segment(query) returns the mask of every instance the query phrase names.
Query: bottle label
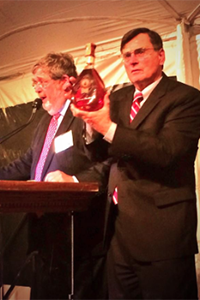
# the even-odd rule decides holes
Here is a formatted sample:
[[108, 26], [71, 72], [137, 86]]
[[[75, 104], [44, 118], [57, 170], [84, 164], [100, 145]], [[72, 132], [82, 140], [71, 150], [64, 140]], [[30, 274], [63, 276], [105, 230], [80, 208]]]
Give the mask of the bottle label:
[[81, 73], [75, 85], [74, 86], [74, 92], [73, 96], [72, 101], [77, 108], [88, 111], [94, 111], [99, 109], [103, 107], [103, 101], [105, 93], [105, 87], [103, 82], [97, 71], [94, 69], [86, 69], [81, 72]]

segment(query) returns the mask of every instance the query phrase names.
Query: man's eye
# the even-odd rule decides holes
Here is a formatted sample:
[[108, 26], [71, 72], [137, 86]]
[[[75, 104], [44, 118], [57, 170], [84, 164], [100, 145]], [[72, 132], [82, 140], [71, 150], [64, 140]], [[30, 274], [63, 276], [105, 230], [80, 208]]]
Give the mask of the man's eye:
[[141, 54], [145, 53], [145, 48], [140, 48], [135, 50], [135, 55], [140, 54]]
[[126, 52], [125, 54], [124, 52], [124, 57], [127, 58], [131, 57], [131, 52]]

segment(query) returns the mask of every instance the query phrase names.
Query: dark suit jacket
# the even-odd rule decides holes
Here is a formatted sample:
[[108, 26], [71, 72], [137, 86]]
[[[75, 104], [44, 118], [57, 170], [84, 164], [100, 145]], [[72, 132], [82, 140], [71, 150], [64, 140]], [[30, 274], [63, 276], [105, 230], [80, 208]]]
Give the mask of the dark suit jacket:
[[[55, 137], [59, 136], [71, 130], [73, 137], [73, 146], [58, 153], [54, 153], [54, 147], [53, 142], [48, 155], [44, 167], [42, 175], [42, 181], [48, 173], [56, 170], [60, 170], [70, 175], [75, 175], [79, 181], [97, 181], [101, 184], [104, 183], [104, 179], [106, 175], [103, 171], [107, 168], [107, 163], [103, 163], [103, 161], [106, 157], [106, 143], [102, 143], [101, 139], [97, 139], [91, 145], [86, 146], [82, 135], [83, 131], [83, 121], [80, 119], [74, 118], [69, 108], [68, 109], [58, 130]], [[24, 155], [9, 165], [0, 169], [0, 180], [25, 180], [34, 179], [35, 169], [41, 152], [45, 137], [51, 117], [51, 116], [46, 113], [42, 118], [37, 127], [35, 133], [31, 146]]]
[[[83, 120], [74, 118], [69, 108], [56, 134], [56, 137], [71, 130], [73, 137], [73, 146], [56, 154], [54, 153], [53, 142], [45, 163], [42, 175], [42, 181], [47, 173], [57, 170], [61, 170], [69, 175], [75, 175], [79, 181], [99, 182], [100, 188], [100, 192], [91, 205], [91, 209], [87, 212], [79, 213], [79, 217], [74, 219], [76, 219], [75, 224], [77, 234], [77, 249], [83, 256], [96, 247], [101, 240], [102, 232], [102, 224], [104, 215], [104, 204], [106, 192], [109, 166], [105, 160], [106, 156], [106, 142], [102, 144], [102, 139], [97, 139], [91, 144], [86, 146], [82, 135], [83, 131]], [[66, 218], [66, 214], [51, 214], [47, 214], [38, 219], [36, 215], [29, 219], [31, 232], [30, 237], [30, 251], [38, 248], [44, 251], [44, 255], [51, 254], [53, 248], [55, 248], [54, 242], [58, 248], [54, 256], [61, 260], [63, 259], [61, 252], [66, 252], [66, 248], [70, 250], [69, 242], [70, 238], [67, 241], [65, 229], [70, 228], [70, 219]], [[41, 119], [35, 131], [35, 134], [31, 146], [24, 155], [7, 166], [0, 169], [0, 180], [25, 180], [34, 179], [35, 169], [40, 155], [51, 116], [46, 113]], [[66, 258], [67, 253], [63, 254]], [[66, 243], [66, 247], [62, 246]]]
[[134, 86], [129, 86], [121, 89], [110, 95], [111, 107], [111, 119], [118, 124], [114, 138], [109, 150], [115, 162], [112, 166], [109, 185], [110, 203], [114, 187], [117, 185], [119, 202], [116, 215], [115, 232], [125, 250], [133, 255], [135, 259], [143, 261], [152, 261], [190, 255], [197, 252], [196, 232], [197, 220], [195, 186], [194, 163], [197, 151], [200, 132], [200, 92], [194, 88], [170, 79], [163, 73], [163, 78], [148, 98], [131, 124], [129, 124], [129, 114], [134, 92]]

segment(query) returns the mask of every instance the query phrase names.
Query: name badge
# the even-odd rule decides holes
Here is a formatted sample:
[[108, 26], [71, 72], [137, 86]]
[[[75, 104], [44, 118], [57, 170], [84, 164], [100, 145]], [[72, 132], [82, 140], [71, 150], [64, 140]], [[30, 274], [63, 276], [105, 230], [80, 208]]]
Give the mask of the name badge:
[[73, 146], [73, 137], [71, 129], [70, 131], [69, 131], [65, 133], [60, 135], [54, 139], [54, 145], [55, 153], [58, 153], [67, 149]]

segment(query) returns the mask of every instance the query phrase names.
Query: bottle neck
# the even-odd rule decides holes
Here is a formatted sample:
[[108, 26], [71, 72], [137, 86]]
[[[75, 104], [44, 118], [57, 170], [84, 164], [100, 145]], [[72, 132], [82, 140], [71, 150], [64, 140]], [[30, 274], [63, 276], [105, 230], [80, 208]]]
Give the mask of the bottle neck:
[[94, 63], [95, 59], [94, 56], [87, 56], [86, 59], [86, 65], [85, 69], [92, 68], [94, 68]]

